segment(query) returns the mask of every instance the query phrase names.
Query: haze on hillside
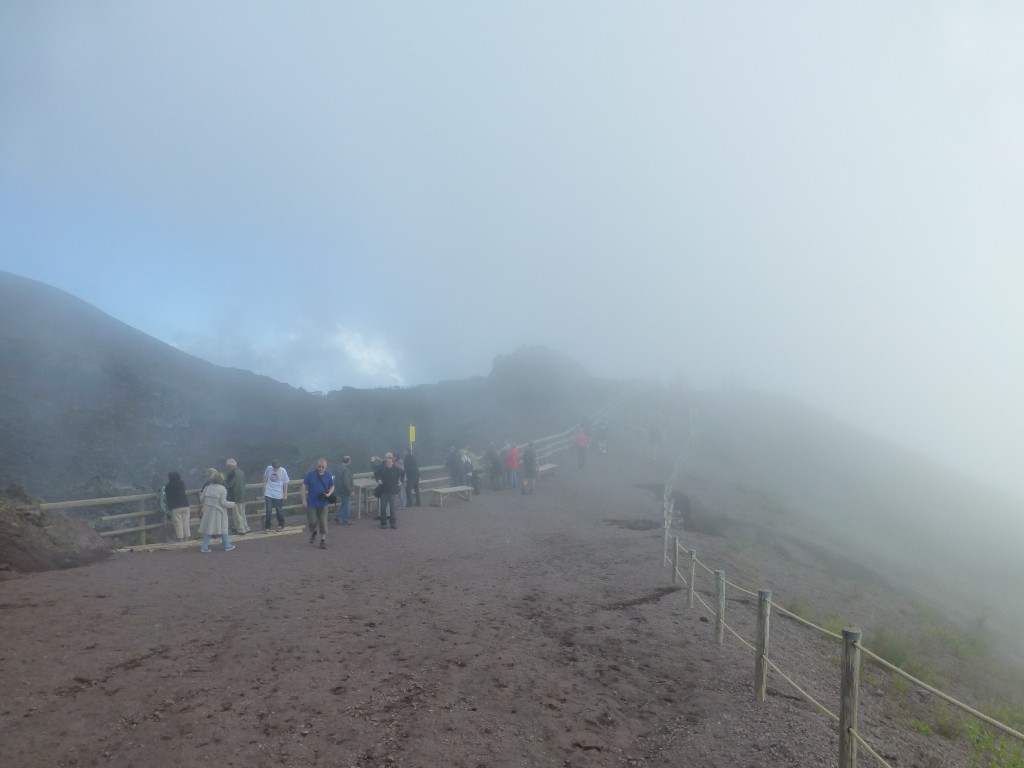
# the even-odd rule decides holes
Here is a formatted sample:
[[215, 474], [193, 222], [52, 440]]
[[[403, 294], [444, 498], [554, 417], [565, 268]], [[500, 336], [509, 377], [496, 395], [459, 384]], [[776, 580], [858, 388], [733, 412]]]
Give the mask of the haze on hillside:
[[186, 2], [160, 4], [5, 3], [0, 8], [0, 268], [61, 288], [144, 332], [219, 365], [241, 367], [311, 391], [424, 383], [486, 375], [495, 355], [536, 343], [566, 352], [598, 376], [687, 381], [696, 388], [717, 388], [723, 380], [790, 396], [1023, 496], [1016, 438], [1024, 432], [1024, 360], [1018, 340], [1024, 284], [1020, 178], [1024, 178], [1024, 10], [1016, 3], [863, 3], [855, 7], [735, 3], [416, 3], [262, 6]]

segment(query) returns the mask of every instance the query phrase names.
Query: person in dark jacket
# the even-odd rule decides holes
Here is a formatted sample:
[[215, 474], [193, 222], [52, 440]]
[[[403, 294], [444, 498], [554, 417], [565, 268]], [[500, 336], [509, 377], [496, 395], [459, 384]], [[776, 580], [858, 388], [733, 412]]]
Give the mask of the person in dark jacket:
[[488, 466], [491, 483], [493, 490], [502, 490], [505, 472], [504, 466], [504, 462], [495, 444], [491, 442], [485, 455], [486, 462]]
[[461, 454], [454, 444], [452, 445], [446, 460], [445, 465], [449, 472], [452, 486], [461, 486], [465, 484], [464, 472], [465, 472]]
[[396, 466], [393, 454], [389, 452], [384, 455], [384, 462], [375, 473], [375, 477], [381, 490], [379, 501], [380, 517], [380, 528], [387, 528], [389, 523], [392, 529], [397, 528], [396, 514], [398, 506], [400, 487], [403, 477], [403, 472]]
[[226, 463], [228, 472], [225, 476], [225, 485], [227, 492], [228, 510], [231, 521], [231, 532], [243, 535], [249, 534], [250, 530], [246, 516], [246, 500], [245, 473], [238, 467], [235, 458], [229, 458]]
[[418, 466], [418, 462], [413, 453], [411, 445], [405, 452], [404, 461], [404, 468], [406, 480], [406, 489], [407, 505], [421, 507], [420, 482], [420, 471]]
[[342, 459], [342, 465], [335, 479], [339, 502], [339, 507], [334, 517], [334, 521], [343, 525], [350, 525], [350, 508], [351, 500], [354, 494], [354, 483], [350, 467], [351, 457], [345, 454]]
[[168, 474], [168, 480], [164, 488], [167, 504], [174, 525], [176, 541], [183, 542], [191, 537], [190, 524], [190, 516], [191, 512], [184, 483], [179, 473], [173, 471]]

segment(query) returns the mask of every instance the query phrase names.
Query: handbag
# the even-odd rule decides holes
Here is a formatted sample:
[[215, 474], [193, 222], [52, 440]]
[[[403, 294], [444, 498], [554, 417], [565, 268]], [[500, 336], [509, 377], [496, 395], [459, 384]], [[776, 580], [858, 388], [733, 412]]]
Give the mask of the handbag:
[[374, 488], [373, 494], [377, 499], [381, 498], [383, 494], [382, 489], [383, 485], [379, 484]]
[[332, 493], [329, 495], [326, 494], [326, 488], [322, 475], [318, 478], [321, 485], [324, 490], [318, 494], [318, 498], [327, 501], [332, 504], [337, 503], [337, 498], [336, 493]]

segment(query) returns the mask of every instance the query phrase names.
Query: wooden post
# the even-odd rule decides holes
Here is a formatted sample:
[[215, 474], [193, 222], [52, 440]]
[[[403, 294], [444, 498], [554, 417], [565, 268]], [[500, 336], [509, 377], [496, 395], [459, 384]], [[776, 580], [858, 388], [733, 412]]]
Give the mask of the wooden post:
[[673, 585], [676, 585], [678, 581], [678, 563], [679, 543], [677, 537], [673, 537], [673, 544], [672, 567], [673, 571], [672, 580]]
[[665, 514], [664, 523], [664, 556], [663, 563], [665, 564], [669, 563], [668, 550], [670, 536], [671, 518], [672, 503], [666, 502], [663, 505], [663, 509]]
[[855, 768], [856, 764], [857, 743], [852, 733], [857, 727], [857, 714], [859, 694], [859, 681], [860, 651], [858, 645], [862, 637], [862, 632], [856, 627], [842, 629], [843, 641], [839, 735], [839, 768]]
[[689, 581], [688, 598], [687, 602], [688, 608], [693, 608], [695, 603], [695, 578], [697, 555], [694, 549], [688, 550], [689, 556]]
[[715, 628], [716, 628], [716, 642], [721, 645], [724, 641], [725, 611], [725, 572], [717, 569], [714, 573], [716, 581], [717, 612]]
[[[145, 499], [139, 501], [139, 506], [141, 522], [141, 525], [145, 525], [147, 513], [145, 508], [146, 504]], [[146, 530], [144, 529], [140, 531], [140, 545], [146, 545]]]
[[769, 626], [771, 590], [759, 590], [757, 646], [755, 665], [755, 696], [757, 701], [764, 702], [766, 697], [766, 692], [768, 669], [767, 659], [769, 646]]

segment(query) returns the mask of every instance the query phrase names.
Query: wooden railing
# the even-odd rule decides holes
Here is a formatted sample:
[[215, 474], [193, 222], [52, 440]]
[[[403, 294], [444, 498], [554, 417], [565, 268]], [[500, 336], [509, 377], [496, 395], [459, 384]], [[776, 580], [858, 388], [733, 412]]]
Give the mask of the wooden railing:
[[[70, 511], [77, 517], [89, 523], [100, 536], [115, 539], [119, 547], [145, 543], [154, 538], [154, 532], [162, 532], [155, 537], [160, 540], [168, 538], [171, 521], [166, 519], [159, 508], [156, 492], [125, 496], [58, 502], [44, 502], [39, 505], [39, 509]], [[556, 454], [571, 446], [575, 427], [561, 433], [533, 440], [540, 464], [549, 461]], [[262, 496], [263, 482], [246, 484], [247, 493], [258, 497], [246, 501], [246, 519], [258, 521], [265, 516], [265, 506]], [[421, 489], [427, 490], [449, 484], [448, 470], [442, 465], [421, 467]], [[635, 391], [625, 391], [591, 416], [591, 423], [606, 419], [620, 409], [636, 395]], [[364, 482], [358, 490], [354, 511], [358, 517], [364, 508], [369, 512], [376, 501], [372, 494], [372, 485]], [[289, 497], [300, 498], [301, 480], [294, 480], [288, 483]], [[200, 489], [186, 491], [193, 513], [197, 511]], [[304, 510], [300, 502], [283, 505], [284, 513], [296, 513]], [[353, 474], [354, 481], [372, 478], [372, 471]], [[487, 472], [490, 465], [484, 460], [480, 462], [480, 471]], [[521, 455], [527, 444], [522, 443], [518, 447]], [[199, 521], [193, 517], [191, 522], [195, 526]]]

